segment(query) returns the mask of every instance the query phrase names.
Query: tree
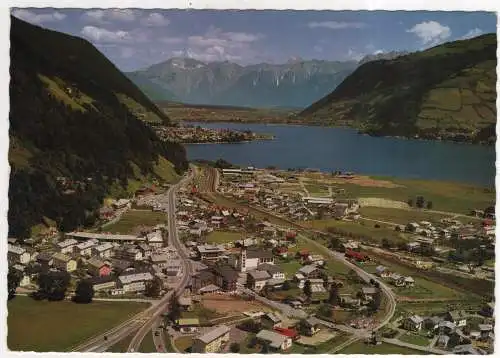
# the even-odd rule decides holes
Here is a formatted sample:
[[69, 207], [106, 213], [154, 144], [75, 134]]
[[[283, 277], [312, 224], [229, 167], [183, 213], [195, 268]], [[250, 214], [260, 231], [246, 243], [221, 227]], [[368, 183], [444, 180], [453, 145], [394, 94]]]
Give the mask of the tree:
[[145, 295], [148, 297], [158, 297], [160, 294], [162, 287], [162, 280], [157, 277], [156, 276], [153, 280], [149, 281], [146, 285], [145, 291]]
[[413, 207], [414, 204], [413, 199], [409, 198], [407, 202], [410, 207]]
[[368, 307], [369, 311], [372, 313], [376, 312], [380, 308], [381, 302], [381, 295], [380, 290], [377, 290], [373, 296], [373, 299], [369, 302]]
[[309, 325], [305, 319], [301, 319], [298, 323], [297, 328], [299, 334], [304, 335], [308, 335], [309, 329]]
[[310, 280], [306, 280], [304, 284], [303, 292], [305, 296], [309, 299], [310, 299], [312, 295], [312, 291], [311, 284]]
[[335, 249], [339, 248], [341, 243], [339, 238], [337, 237], [331, 237], [330, 240], [329, 244], [331, 249]]
[[285, 281], [282, 286], [282, 290], [286, 291], [290, 290], [290, 285], [289, 281]]
[[338, 306], [340, 303], [340, 299], [338, 289], [339, 288], [335, 285], [331, 285], [329, 293], [328, 303], [333, 306]]
[[48, 272], [46, 273], [41, 273], [38, 278], [39, 289], [36, 295], [36, 298], [41, 299], [47, 299], [53, 301], [63, 300], [65, 297], [67, 289], [70, 283], [71, 278], [68, 272]]
[[82, 280], [78, 282], [75, 292], [75, 295], [73, 299], [75, 303], [91, 303], [94, 296], [94, 292], [93, 285], [87, 280]]
[[264, 341], [262, 345], [261, 352], [262, 354], [266, 354], [269, 353], [269, 343], [266, 341]]
[[426, 206], [428, 210], [432, 210], [433, 206], [433, 202], [432, 201], [428, 201]]
[[179, 298], [176, 292], [171, 296], [169, 303], [169, 311], [168, 315], [169, 319], [173, 322], [180, 318], [181, 314], [181, 307], [179, 303]]
[[9, 268], [8, 275], [7, 274], [8, 284], [8, 300], [9, 300], [15, 297], [16, 290], [19, 285], [21, 280], [21, 276], [18, 271], [13, 269], [14, 268]]
[[332, 315], [332, 309], [330, 305], [328, 304], [323, 304], [317, 309], [318, 315], [325, 317], [331, 317]]
[[423, 208], [425, 205], [425, 200], [423, 196], [417, 196], [416, 201], [416, 207], [419, 208]]
[[231, 343], [230, 347], [230, 351], [233, 353], [238, 353], [240, 350], [240, 344], [236, 342], [232, 342], [234, 343]]
[[382, 239], [382, 247], [386, 249], [389, 249], [391, 246], [389, 240], [387, 238], [383, 238], [385, 239]]

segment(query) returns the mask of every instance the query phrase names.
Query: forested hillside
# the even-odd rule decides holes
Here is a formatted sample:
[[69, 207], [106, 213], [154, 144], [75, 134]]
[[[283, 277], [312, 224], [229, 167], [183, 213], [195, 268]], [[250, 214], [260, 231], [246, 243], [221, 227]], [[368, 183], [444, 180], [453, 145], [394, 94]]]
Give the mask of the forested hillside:
[[[180, 145], [160, 141], [154, 132], [140, 118], [151, 118], [169, 125], [169, 119], [139, 89], [93, 46], [83, 39], [44, 29], [11, 17], [10, 149], [9, 156], [11, 171], [9, 194], [9, 235], [24, 237], [30, 236], [30, 228], [47, 218], [55, 221], [61, 230], [70, 230], [82, 225], [90, 224], [95, 220], [96, 210], [105, 196], [112, 190], [125, 193], [130, 182], [146, 176], [156, 176], [158, 166], [167, 160], [175, 165], [176, 171], [181, 172], [187, 168], [185, 149]], [[61, 190], [60, 179], [74, 183], [72, 190]]]

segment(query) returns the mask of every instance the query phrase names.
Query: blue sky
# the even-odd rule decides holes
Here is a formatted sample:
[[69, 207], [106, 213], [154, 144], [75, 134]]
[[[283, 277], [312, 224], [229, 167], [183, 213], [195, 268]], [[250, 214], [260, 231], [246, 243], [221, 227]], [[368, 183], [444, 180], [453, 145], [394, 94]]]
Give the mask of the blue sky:
[[18, 9], [11, 10], [14, 15], [34, 24], [82, 37], [90, 41], [121, 69], [127, 71], [143, 68], [175, 56], [189, 56], [206, 62], [227, 60], [243, 64], [266, 62], [282, 63], [294, 58], [336, 60], [358, 60], [368, 54], [397, 50], [414, 51], [424, 49], [444, 42], [476, 36], [485, 33], [496, 32], [496, 14], [483, 12], [373, 11], [247, 11], [107, 9]]

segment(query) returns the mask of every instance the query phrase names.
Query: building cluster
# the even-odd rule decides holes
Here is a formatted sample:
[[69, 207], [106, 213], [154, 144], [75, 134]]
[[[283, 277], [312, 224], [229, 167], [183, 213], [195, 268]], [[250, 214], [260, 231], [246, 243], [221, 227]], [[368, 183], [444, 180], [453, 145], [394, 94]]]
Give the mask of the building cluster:
[[[426, 332], [431, 336], [436, 337], [433, 341], [434, 347], [445, 350], [449, 350], [452, 354], [469, 354], [480, 355], [492, 350], [494, 343], [494, 320], [493, 316], [494, 302], [486, 304], [481, 312], [482, 316], [459, 310], [449, 311], [439, 315], [427, 316], [411, 315], [403, 319], [401, 327], [406, 330], [419, 333]], [[472, 319], [475, 323], [470, 322]]]
[[168, 236], [164, 225], [159, 225], [137, 235], [120, 235], [105, 233], [77, 232], [65, 233], [64, 238], [38, 249], [17, 244], [15, 239], [11, 239], [8, 248], [8, 258], [9, 266], [18, 271], [22, 276], [20, 287], [34, 287], [39, 273], [54, 271], [64, 271], [69, 273], [74, 281], [87, 280], [92, 284], [95, 292], [107, 295], [143, 294], [146, 288], [147, 283], [157, 278], [161, 280], [162, 287], [166, 288], [178, 281], [183, 272], [180, 257], [174, 248], [165, 244]]
[[222, 179], [218, 190], [223, 194], [240, 200], [242, 199], [247, 201], [251, 204], [295, 221], [301, 221], [321, 218], [322, 219], [334, 218], [339, 219], [346, 218], [355, 219], [359, 218], [358, 210], [359, 206], [357, 200], [349, 199], [336, 199], [330, 196], [324, 197], [306, 196], [303, 192], [289, 193], [279, 190], [279, 184], [297, 183], [297, 179], [293, 176], [283, 175], [279, 172], [275, 172], [267, 170], [260, 170], [253, 168], [245, 169], [222, 169]]
[[156, 133], [164, 140], [172, 141], [182, 143], [227, 143], [247, 141], [261, 139], [265, 139], [265, 137], [250, 131], [239, 131], [228, 129], [220, 129], [204, 128], [196, 126], [185, 126], [173, 127], [157, 126], [155, 129]]

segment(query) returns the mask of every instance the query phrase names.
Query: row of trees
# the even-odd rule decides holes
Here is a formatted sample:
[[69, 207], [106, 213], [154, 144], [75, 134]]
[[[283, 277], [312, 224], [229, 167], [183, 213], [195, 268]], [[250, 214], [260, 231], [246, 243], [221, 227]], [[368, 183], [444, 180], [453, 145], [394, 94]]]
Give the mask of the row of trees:
[[433, 206], [433, 202], [431, 201], [426, 201], [424, 197], [422, 196], [417, 196], [415, 199], [415, 201], [413, 198], [409, 198], [407, 202], [410, 207], [415, 207], [420, 209], [427, 208], [428, 210], [432, 210]]

